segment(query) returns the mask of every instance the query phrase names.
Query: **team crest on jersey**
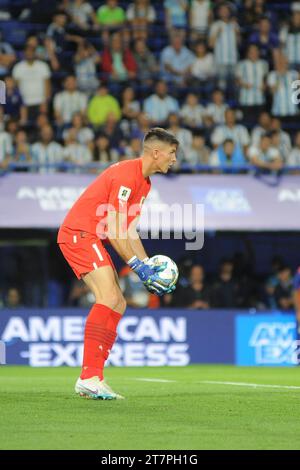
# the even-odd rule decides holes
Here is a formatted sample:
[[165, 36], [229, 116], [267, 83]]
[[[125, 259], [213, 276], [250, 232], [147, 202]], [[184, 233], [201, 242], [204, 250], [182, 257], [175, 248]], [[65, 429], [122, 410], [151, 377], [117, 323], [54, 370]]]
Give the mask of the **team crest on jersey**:
[[118, 197], [118, 199], [124, 201], [128, 201], [129, 197], [131, 193], [131, 189], [124, 186], [121, 186], [119, 190]]

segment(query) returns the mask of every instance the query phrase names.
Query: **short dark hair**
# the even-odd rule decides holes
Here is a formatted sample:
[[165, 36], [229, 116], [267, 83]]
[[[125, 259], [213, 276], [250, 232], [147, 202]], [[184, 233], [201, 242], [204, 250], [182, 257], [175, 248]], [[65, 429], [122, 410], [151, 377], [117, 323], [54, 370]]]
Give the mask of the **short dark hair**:
[[162, 142], [167, 143], [171, 145], [176, 145], [177, 147], [179, 146], [179, 142], [173, 134], [160, 127], [154, 127], [156, 128], [152, 128], [145, 134], [143, 142], [145, 142], [144, 143], [153, 141], [158, 140]]

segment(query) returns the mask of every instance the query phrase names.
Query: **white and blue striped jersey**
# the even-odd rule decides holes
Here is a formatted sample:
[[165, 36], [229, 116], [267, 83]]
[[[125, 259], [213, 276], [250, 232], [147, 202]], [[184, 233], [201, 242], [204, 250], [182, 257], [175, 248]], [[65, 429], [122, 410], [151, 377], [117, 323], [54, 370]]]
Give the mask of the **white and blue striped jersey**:
[[241, 147], [250, 145], [250, 139], [248, 131], [246, 127], [237, 123], [234, 127], [229, 127], [226, 125], [218, 125], [213, 132], [211, 137], [211, 141], [214, 146], [218, 146], [222, 144], [227, 139], [233, 140], [235, 144], [239, 144]]
[[11, 135], [8, 132], [4, 131], [0, 133], [0, 163], [4, 161], [6, 157], [11, 156], [13, 151], [12, 143], [12, 139]]
[[268, 63], [263, 60], [252, 61], [247, 59], [242, 61], [237, 64], [236, 73], [237, 78], [241, 80], [244, 83], [251, 85], [251, 88], [247, 88], [242, 86], [239, 87], [239, 103], [243, 106], [254, 106], [263, 105], [265, 101], [265, 95], [263, 89], [264, 80], [268, 72]]
[[283, 47], [283, 51], [286, 56], [288, 60], [289, 64], [300, 64], [300, 32], [290, 32], [287, 27], [283, 27], [280, 32], [280, 41]]
[[267, 82], [270, 87], [278, 87], [273, 94], [272, 110], [272, 114], [276, 116], [292, 116], [298, 114], [298, 109], [297, 105], [293, 103], [292, 98], [292, 83], [299, 78], [298, 72], [294, 70], [290, 70], [283, 74], [280, 74], [276, 71], [271, 71], [268, 76]]
[[[61, 145], [54, 141], [53, 141], [46, 145], [41, 142], [37, 142], [33, 144], [31, 148], [32, 152], [33, 162], [44, 165], [49, 165], [61, 163], [63, 160], [63, 149]], [[51, 173], [56, 171], [56, 169], [52, 167], [51, 169], [46, 166], [39, 168], [39, 173]]]
[[221, 20], [217, 20], [212, 24], [210, 29], [209, 36], [212, 37], [219, 31], [215, 44], [214, 49], [215, 61], [217, 65], [235, 65], [238, 60], [237, 35], [237, 27], [236, 23], [232, 22], [227, 23]]

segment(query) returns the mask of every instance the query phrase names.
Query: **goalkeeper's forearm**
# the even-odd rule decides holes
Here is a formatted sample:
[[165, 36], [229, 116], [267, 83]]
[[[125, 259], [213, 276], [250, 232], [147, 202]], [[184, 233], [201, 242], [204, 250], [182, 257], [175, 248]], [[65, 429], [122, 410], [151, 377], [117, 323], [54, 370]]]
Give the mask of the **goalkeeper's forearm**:
[[147, 256], [140, 240], [139, 241], [135, 239], [134, 230], [126, 230], [122, 228], [124, 225], [124, 215], [119, 213], [113, 212], [108, 213], [107, 222], [108, 230], [107, 234], [109, 238], [110, 242], [112, 246], [122, 259], [127, 263], [132, 257], [136, 256], [140, 259], [144, 259]]
[[137, 231], [130, 231], [129, 233], [129, 237], [130, 243], [135, 255], [141, 260], [148, 258], [148, 256], [144, 248], [143, 244]]

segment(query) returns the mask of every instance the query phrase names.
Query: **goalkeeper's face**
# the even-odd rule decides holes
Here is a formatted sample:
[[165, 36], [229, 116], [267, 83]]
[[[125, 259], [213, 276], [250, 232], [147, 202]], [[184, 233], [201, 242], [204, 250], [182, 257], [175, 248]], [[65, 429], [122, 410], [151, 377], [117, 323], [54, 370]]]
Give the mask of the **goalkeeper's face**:
[[166, 173], [170, 170], [170, 169], [176, 162], [176, 156], [177, 146], [173, 144], [161, 143], [160, 142], [155, 151], [156, 156], [157, 172]]

